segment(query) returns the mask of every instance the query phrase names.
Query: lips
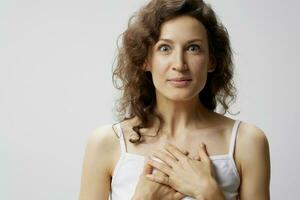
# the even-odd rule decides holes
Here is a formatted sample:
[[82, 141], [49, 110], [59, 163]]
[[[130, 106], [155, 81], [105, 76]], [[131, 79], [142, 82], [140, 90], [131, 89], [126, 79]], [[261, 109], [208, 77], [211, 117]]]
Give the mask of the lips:
[[186, 77], [178, 77], [180, 78], [176, 78], [168, 79], [168, 81], [179, 81], [177, 82], [184, 81], [190, 81], [193, 79]]
[[168, 82], [173, 86], [179, 88], [187, 87], [191, 83], [192, 79], [188, 77], [178, 77], [174, 78], [168, 79]]

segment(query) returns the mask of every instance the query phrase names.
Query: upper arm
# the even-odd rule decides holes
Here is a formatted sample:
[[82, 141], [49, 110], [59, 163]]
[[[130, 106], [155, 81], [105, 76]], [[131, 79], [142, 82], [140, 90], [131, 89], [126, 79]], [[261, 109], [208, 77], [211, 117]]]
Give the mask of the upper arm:
[[252, 199], [261, 200], [266, 200], [270, 199], [269, 191], [270, 177], [270, 163], [269, 146], [268, 141], [263, 131], [256, 127], [252, 125], [245, 125], [242, 134], [241, 132], [240, 146], [239, 150], [241, 167], [241, 177], [240, 196], [241, 200], [254, 200]]
[[109, 197], [110, 185], [111, 177], [113, 162], [114, 162], [113, 157], [115, 157], [117, 144], [118, 141], [112, 130], [111, 126], [105, 126], [95, 129], [92, 134], [89, 136], [85, 152], [82, 170], [81, 182], [80, 193], [80, 200], [107, 200]]

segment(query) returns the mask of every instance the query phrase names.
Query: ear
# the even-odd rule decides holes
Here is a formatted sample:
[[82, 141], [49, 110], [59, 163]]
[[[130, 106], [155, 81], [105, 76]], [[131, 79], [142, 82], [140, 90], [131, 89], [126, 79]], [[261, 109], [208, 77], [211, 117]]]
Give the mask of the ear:
[[147, 61], [148, 60], [146, 60], [143, 65], [143, 70], [146, 71], [150, 71], [151, 68], [150, 67]]
[[209, 73], [214, 72], [215, 68], [214, 66], [209, 66], [208, 71]]
[[151, 53], [152, 49], [152, 46], [149, 46], [148, 49], [146, 57], [144, 61], [143, 68], [143, 69], [146, 73], [147, 71], [150, 72], [151, 72], [151, 67], [150, 62], [151, 64], [152, 51]]
[[208, 66], [208, 70], [209, 74], [210, 72], [214, 72], [214, 71], [216, 67], [214, 62], [210, 60]]

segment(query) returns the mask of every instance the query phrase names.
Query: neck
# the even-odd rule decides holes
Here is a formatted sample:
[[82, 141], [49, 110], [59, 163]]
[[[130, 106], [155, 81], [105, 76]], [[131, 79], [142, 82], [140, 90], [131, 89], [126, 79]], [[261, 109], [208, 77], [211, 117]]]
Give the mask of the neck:
[[211, 111], [207, 110], [202, 104], [197, 97], [187, 101], [183, 101], [177, 102], [172, 100], [164, 99], [157, 99], [157, 106], [156, 104], [155, 112], [160, 114], [164, 121], [164, 122], [161, 128], [161, 132], [169, 137], [177, 137], [177, 135], [182, 135], [188, 130], [194, 130], [202, 124], [206, 123], [207, 119], [211, 115]]

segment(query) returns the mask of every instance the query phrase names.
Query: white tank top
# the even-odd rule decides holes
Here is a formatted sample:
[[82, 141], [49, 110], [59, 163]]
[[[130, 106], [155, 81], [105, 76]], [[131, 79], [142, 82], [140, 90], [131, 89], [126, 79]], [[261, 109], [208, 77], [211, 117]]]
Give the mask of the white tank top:
[[[116, 126], [117, 128], [117, 133], [119, 137], [121, 152], [120, 158], [117, 163], [114, 170], [112, 177], [111, 185], [110, 200], [130, 200], [133, 195], [141, 173], [142, 173], [145, 160], [145, 156], [129, 153], [127, 152], [123, 133], [119, 122]], [[214, 155], [210, 157], [214, 166], [215, 174], [215, 178], [220, 188], [225, 196], [226, 200], [238, 200], [238, 190], [240, 183], [240, 178], [233, 156], [237, 131], [240, 123], [237, 119], [234, 124], [232, 131], [231, 136], [229, 147], [229, 153], [222, 155]], [[195, 198], [188, 197], [184, 197], [183, 200], [190, 200]]]

